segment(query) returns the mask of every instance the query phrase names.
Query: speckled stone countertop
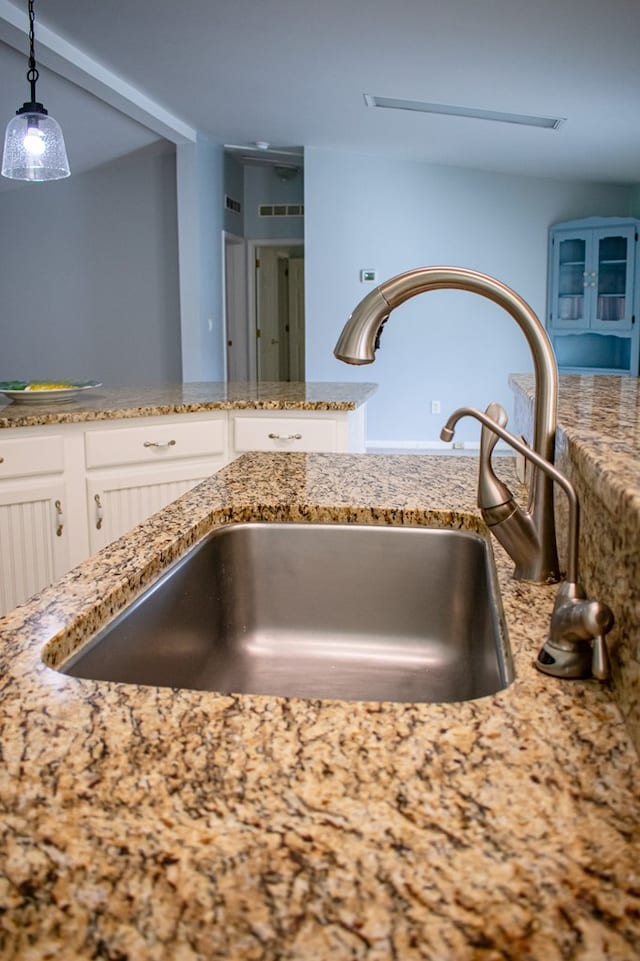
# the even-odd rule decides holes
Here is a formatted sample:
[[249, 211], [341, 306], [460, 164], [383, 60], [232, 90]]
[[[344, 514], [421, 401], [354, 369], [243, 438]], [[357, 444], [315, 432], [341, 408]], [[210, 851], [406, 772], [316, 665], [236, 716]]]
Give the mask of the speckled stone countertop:
[[358, 455], [246, 454], [0, 621], [1, 750], [0, 781], [0, 955], [4, 961], [47, 959], [326, 961], [413, 961], [630, 961], [640, 957], [640, 780], [637, 759], [609, 690], [594, 681], [563, 682], [540, 675], [532, 665], [552, 607], [554, 587], [516, 583], [499, 547], [496, 556], [516, 672], [512, 686], [495, 696], [456, 704], [407, 704], [324, 701], [206, 693], [80, 680], [64, 676], [42, 663], [41, 652], [54, 664], [208, 530], [220, 523], [253, 519], [330, 520], [483, 528], [473, 508], [477, 467], [473, 459]]
[[[584, 375], [561, 375], [559, 379], [558, 432], [561, 442], [570, 442], [575, 450], [579, 449], [583, 471], [592, 487], [614, 502], [614, 509], [637, 514], [640, 520], [640, 379], [636, 377]], [[534, 386], [533, 375], [519, 375], [510, 376], [510, 383], [517, 391], [516, 397], [525, 398], [529, 405], [533, 404]]]
[[0, 397], [0, 428], [34, 426], [122, 418], [226, 410], [350, 411], [359, 408], [374, 392], [377, 385], [370, 383], [307, 383], [301, 382], [277, 383], [233, 382], [229, 383], [202, 382], [171, 385], [128, 387], [103, 387], [80, 393], [77, 400], [47, 405], [30, 405], [19, 403]]
[[[611, 655], [614, 694], [635, 744], [640, 753], [640, 379], [632, 377], [587, 375], [560, 375], [555, 462], [576, 487], [581, 506], [580, 543], [580, 578], [588, 593], [609, 604], [616, 617], [616, 624], [607, 639]], [[515, 392], [515, 427], [530, 437], [533, 418], [533, 378], [514, 374], [509, 380]], [[561, 496], [556, 498], [556, 514], [561, 517], [565, 502]]]

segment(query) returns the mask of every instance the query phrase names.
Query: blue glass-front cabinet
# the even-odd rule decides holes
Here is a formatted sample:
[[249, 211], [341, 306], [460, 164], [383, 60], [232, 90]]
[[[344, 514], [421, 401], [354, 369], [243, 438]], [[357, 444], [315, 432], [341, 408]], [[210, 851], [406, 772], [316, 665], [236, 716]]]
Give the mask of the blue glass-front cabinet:
[[553, 225], [549, 234], [549, 261], [547, 327], [561, 372], [580, 372], [639, 375], [639, 336], [638, 309], [640, 302], [639, 220], [628, 218], [610, 218], [595, 217]]

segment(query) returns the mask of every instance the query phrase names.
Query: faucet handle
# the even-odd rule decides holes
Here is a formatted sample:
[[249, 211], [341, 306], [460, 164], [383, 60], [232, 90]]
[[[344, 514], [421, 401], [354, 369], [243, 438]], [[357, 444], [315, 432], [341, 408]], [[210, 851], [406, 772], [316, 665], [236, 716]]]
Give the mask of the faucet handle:
[[[495, 475], [491, 463], [491, 456], [500, 437], [483, 423], [481, 432], [479, 458], [478, 493], [478, 506], [482, 509], [491, 509], [512, 501], [512, 494], [503, 482]], [[508, 421], [507, 413], [498, 402], [493, 402], [485, 409], [485, 414], [497, 423], [499, 427], [505, 428]]]
[[593, 638], [592, 643], [592, 674], [595, 679], [601, 680], [605, 680], [609, 677], [610, 671], [610, 664], [607, 645], [604, 639], [604, 634], [600, 634]]
[[[483, 424], [481, 430], [480, 449], [481, 453], [480, 456], [490, 456], [496, 444], [499, 439], [498, 435]], [[485, 414], [498, 424], [500, 427], [505, 428], [508, 422], [508, 417], [504, 408], [497, 402], [491, 402], [485, 410]]]

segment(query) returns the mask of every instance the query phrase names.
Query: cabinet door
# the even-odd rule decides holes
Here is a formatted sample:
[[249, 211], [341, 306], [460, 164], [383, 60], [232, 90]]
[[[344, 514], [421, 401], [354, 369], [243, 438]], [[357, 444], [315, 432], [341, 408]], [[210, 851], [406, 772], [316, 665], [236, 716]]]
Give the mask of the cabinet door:
[[197, 465], [183, 465], [151, 472], [142, 470], [121, 472], [90, 477], [87, 483], [90, 549], [93, 553], [110, 543], [167, 505], [200, 482], [213, 474], [222, 465], [204, 462]]
[[581, 232], [558, 232], [554, 235], [552, 243], [552, 287], [550, 309], [550, 326], [558, 329], [571, 330], [579, 330], [588, 325], [589, 308], [594, 291], [589, 285], [593, 278], [589, 278], [590, 268], [592, 260], [592, 239], [588, 230]]
[[32, 594], [52, 583], [69, 569], [69, 551], [64, 512], [68, 508], [65, 484], [59, 480], [48, 482], [44, 479], [37, 481], [25, 480], [14, 486], [4, 486], [0, 490], [0, 613], [5, 613], [24, 601]]
[[592, 296], [593, 313], [590, 319], [591, 329], [612, 333], [619, 331], [629, 331], [632, 325], [635, 240], [635, 227], [619, 227], [608, 230], [602, 229], [595, 230], [593, 234], [593, 251], [594, 261], [588, 277], [589, 289]]
[[338, 415], [283, 415], [276, 412], [272, 414], [239, 414], [234, 417], [233, 426], [233, 446], [236, 453], [255, 451], [331, 452], [347, 449], [347, 440]]

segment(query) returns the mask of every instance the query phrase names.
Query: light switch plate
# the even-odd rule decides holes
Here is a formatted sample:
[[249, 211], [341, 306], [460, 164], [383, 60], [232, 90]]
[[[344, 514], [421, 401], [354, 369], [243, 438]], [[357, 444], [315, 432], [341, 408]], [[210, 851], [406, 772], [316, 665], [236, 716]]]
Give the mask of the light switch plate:
[[363, 283], [374, 282], [376, 281], [377, 273], [375, 269], [370, 268], [366, 269], [360, 269], [360, 281]]

